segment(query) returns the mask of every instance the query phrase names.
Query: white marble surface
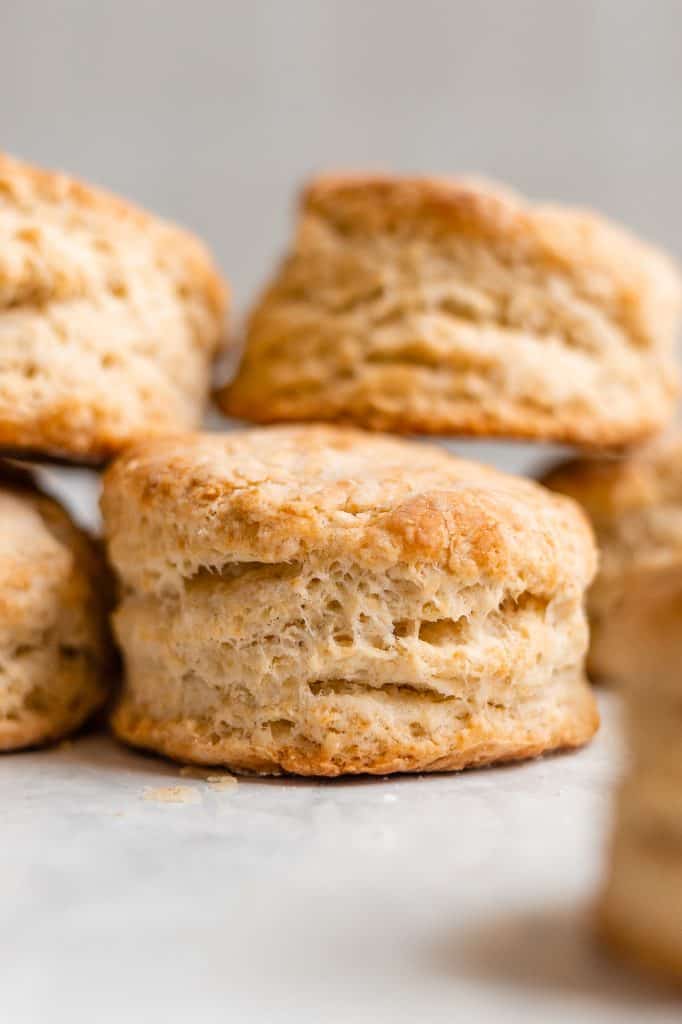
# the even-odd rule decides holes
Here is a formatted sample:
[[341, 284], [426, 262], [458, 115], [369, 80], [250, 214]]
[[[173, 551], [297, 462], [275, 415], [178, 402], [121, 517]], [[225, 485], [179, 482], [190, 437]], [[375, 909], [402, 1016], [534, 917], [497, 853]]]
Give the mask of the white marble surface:
[[[585, 751], [511, 767], [446, 776], [336, 782], [241, 780], [235, 788], [217, 791], [202, 780], [181, 777], [178, 767], [127, 751], [103, 735], [88, 735], [57, 749], [11, 756], [0, 760], [1, 841], [0, 1017], [9, 1022], [214, 1022], [434, 1022], [660, 1022], [681, 1020], [682, 1005], [607, 961], [589, 940], [589, 907], [601, 871], [610, 789], [620, 762], [615, 700], [603, 698], [605, 725], [597, 741]], [[148, 790], [177, 784], [188, 787], [191, 803], [167, 804], [148, 799]]]

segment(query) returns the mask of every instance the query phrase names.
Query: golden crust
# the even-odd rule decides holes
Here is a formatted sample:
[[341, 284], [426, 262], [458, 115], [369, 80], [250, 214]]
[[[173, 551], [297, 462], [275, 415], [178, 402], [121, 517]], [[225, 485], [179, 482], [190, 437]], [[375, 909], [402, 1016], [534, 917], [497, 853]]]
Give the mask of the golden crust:
[[672, 263], [661, 253], [590, 212], [530, 205], [501, 187], [463, 180], [358, 176], [326, 176], [311, 183], [303, 194], [298, 232], [292, 251], [249, 319], [244, 360], [235, 381], [218, 396], [227, 413], [260, 422], [315, 420], [353, 422], [371, 429], [398, 432], [487, 435], [545, 439], [591, 446], [620, 446], [648, 437], [671, 417], [677, 389], [672, 346], [680, 314], [680, 278]]
[[[133, 746], [153, 750], [178, 761], [208, 765], [228, 765], [235, 771], [260, 774], [286, 773], [317, 777], [337, 777], [343, 774], [369, 774], [380, 775], [405, 772], [445, 772], [533, 758], [549, 752], [579, 748], [590, 740], [599, 726], [599, 716], [593, 696], [585, 683], [577, 683], [572, 699], [555, 716], [539, 722], [529, 722], [505, 712], [492, 721], [476, 718], [463, 730], [454, 720], [449, 735], [442, 736], [438, 747], [430, 737], [394, 743], [375, 757], [369, 756], [350, 729], [331, 755], [328, 749], [274, 743], [259, 745], [250, 738], [227, 735], [219, 740], [193, 721], [167, 722], [142, 715], [133, 700], [123, 699], [112, 716], [112, 727], [118, 738]], [[372, 722], [356, 723], [364, 732], [372, 733]]]
[[468, 765], [515, 759], [585, 742], [597, 726], [596, 709], [581, 668], [587, 637], [582, 598], [595, 567], [591, 534], [577, 506], [530, 483], [450, 456], [444, 450], [350, 429], [300, 425], [213, 435], [178, 436], [138, 446], [121, 456], [105, 474], [102, 504], [110, 557], [124, 585], [113, 623], [126, 663], [126, 688], [112, 722], [119, 737], [177, 757], [252, 771], [331, 775], [346, 773], [459, 769]]
[[19, 749], [60, 738], [77, 728], [107, 697], [113, 666], [107, 616], [110, 599], [109, 577], [102, 556], [90, 538], [77, 528], [57, 502], [38, 491], [30, 476], [0, 462], [0, 666], [0, 751]]
[[141, 232], [161, 232], [167, 242], [183, 250], [183, 258], [196, 282], [218, 314], [224, 314], [227, 296], [226, 284], [216, 269], [208, 252], [202, 242], [189, 232], [159, 218], [102, 188], [89, 185], [63, 172], [40, 168], [0, 152], [0, 196], [20, 208], [29, 208], [36, 202], [68, 207], [72, 213], [78, 210], [89, 211], [106, 219], [128, 225]]
[[680, 286], [677, 272], [669, 257], [593, 211], [548, 204], [530, 204], [507, 186], [473, 177], [402, 177], [360, 174], [323, 175], [313, 180], [303, 189], [300, 209], [318, 213], [346, 231], [404, 230], [412, 221], [437, 231], [462, 233], [519, 243], [543, 260], [565, 266], [601, 272], [618, 277], [624, 288], [643, 285], [648, 280], [677, 294]]
[[4, 358], [0, 378], [0, 446], [9, 451], [40, 452], [87, 461], [101, 461], [136, 439], [198, 424], [208, 392], [210, 363], [223, 341], [227, 290], [205, 247], [193, 236], [113, 196], [61, 174], [38, 169], [0, 153], [0, 340]]
[[214, 564], [222, 558], [226, 561], [290, 562], [320, 550], [328, 557], [352, 555], [357, 564], [386, 567], [405, 560], [441, 563], [463, 578], [477, 578], [482, 571], [492, 580], [506, 580], [518, 576], [551, 587], [568, 578], [583, 586], [595, 572], [595, 556], [590, 528], [574, 503], [556, 497], [534, 484], [452, 456], [442, 449], [345, 428], [317, 425], [267, 428], [227, 433], [177, 436], [135, 446], [118, 459], [105, 473], [102, 503], [113, 561], [128, 574], [144, 573], [151, 563], [178, 563], [178, 551], [189, 565]]

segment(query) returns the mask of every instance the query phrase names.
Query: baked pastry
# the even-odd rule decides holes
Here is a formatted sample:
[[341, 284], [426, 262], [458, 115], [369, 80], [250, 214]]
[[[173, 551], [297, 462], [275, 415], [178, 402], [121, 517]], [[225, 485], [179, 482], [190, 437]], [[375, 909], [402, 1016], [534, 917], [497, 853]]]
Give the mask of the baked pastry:
[[622, 603], [623, 628], [632, 631], [629, 665], [622, 667], [622, 682], [627, 704], [627, 725], [632, 753], [630, 772], [618, 796], [611, 865], [599, 909], [599, 926], [607, 942], [625, 956], [682, 984], [682, 716], [682, 559], [673, 565], [640, 573]]
[[37, 452], [85, 461], [101, 461], [135, 439], [197, 425], [209, 390], [209, 369], [223, 334], [225, 289], [204, 247], [190, 235], [114, 197], [60, 174], [39, 170], [0, 153], [0, 447], [19, 453]]
[[128, 671], [123, 696], [113, 718], [114, 731], [126, 741], [181, 759], [264, 773], [284, 771], [307, 775], [460, 769], [470, 765], [530, 757], [551, 749], [583, 745], [597, 728], [597, 711], [582, 671], [587, 634], [581, 598], [596, 566], [591, 531], [576, 505], [533, 484], [451, 456], [442, 450], [344, 428], [301, 426], [170, 438], [139, 445], [118, 459], [105, 475], [102, 504], [110, 558], [121, 580], [123, 597], [113, 620]]
[[73, 522], [57, 502], [41, 493], [28, 475], [18, 472], [7, 464], [0, 464], [0, 751], [14, 750], [54, 740], [76, 729], [105, 699], [111, 682], [112, 658], [107, 622], [109, 586], [103, 559], [92, 541]]
[[554, 468], [542, 479], [546, 486], [571, 497], [582, 505], [592, 522], [600, 551], [599, 571], [587, 597], [591, 632], [588, 666], [591, 675], [616, 681], [629, 671], [633, 647], [640, 641], [624, 623], [622, 611], [625, 598], [647, 602], [646, 587], [652, 569], [664, 569], [682, 560], [682, 435], [672, 434], [620, 458], [609, 457], [572, 459]]
[[353, 176], [314, 179], [303, 195], [299, 225], [291, 251], [250, 317], [242, 366], [233, 384], [221, 393], [226, 412], [255, 421], [347, 420], [374, 429], [416, 433], [500, 436], [560, 441], [582, 445], [624, 445], [656, 432], [671, 417], [678, 383], [671, 352], [680, 312], [680, 279], [668, 258], [594, 214], [551, 206], [532, 206], [501, 187], [464, 180]]

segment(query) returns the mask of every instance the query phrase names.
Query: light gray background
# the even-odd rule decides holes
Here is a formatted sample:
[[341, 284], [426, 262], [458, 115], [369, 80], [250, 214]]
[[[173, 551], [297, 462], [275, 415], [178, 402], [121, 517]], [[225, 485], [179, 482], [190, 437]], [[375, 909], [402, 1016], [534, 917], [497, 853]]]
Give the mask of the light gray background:
[[302, 178], [317, 169], [347, 167], [449, 172], [475, 171], [502, 178], [532, 195], [594, 205], [680, 252], [682, 165], [680, 94], [682, 82], [682, 2], [665, 0], [257, 0], [2, 0], [0, 7], [0, 145], [18, 155], [67, 169], [110, 187], [192, 227], [209, 241], [243, 304], [268, 273], [287, 236], [292, 197]]

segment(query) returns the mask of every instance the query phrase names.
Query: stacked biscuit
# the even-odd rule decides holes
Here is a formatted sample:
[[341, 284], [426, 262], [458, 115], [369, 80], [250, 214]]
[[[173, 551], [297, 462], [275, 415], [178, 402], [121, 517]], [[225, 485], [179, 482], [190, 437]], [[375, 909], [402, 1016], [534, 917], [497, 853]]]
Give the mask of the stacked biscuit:
[[218, 396], [225, 412], [262, 423], [294, 423], [220, 437], [184, 437], [136, 447], [106, 475], [103, 505], [110, 555], [125, 588], [114, 622], [127, 662], [127, 685], [112, 721], [120, 737], [174, 756], [263, 772], [282, 770], [310, 774], [450, 769], [582, 744], [593, 733], [598, 717], [582, 673], [587, 634], [581, 600], [594, 572], [593, 542], [576, 507], [538, 487], [409, 442], [364, 434], [356, 428], [418, 434], [511, 436], [603, 447], [630, 444], [660, 430], [672, 413], [676, 388], [672, 346], [679, 313], [679, 278], [666, 257], [591, 214], [526, 204], [510, 192], [479, 182], [358, 176], [317, 179], [304, 193], [298, 230], [289, 255], [249, 318], [244, 357], [235, 381]]
[[653, 434], [670, 419], [676, 394], [673, 343], [680, 307], [679, 277], [665, 256], [592, 214], [546, 206], [531, 207], [509, 192], [477, 182], [424, 179], [334, 177], [316, 180], [304, 193], [298, 230], [291, 251], [250, 318], [244, 359], [236, 381], [221, 396], [227, 412], [263, 422], [310, 419], [340, 421], [400, 432], [517, 437], [593, 446], [622, 446]]
[[[50, 458], [96, 464], [138, 439], [198, 424], [208, 392], [210, 363], [222, 336], [224, 288], [203, 247], [188, 235], [104, 193], [78, 183], [63, 175], [43, 171], [0, 155], [0, 447], [15, 459]], [[0, 466], [0, 750], [14, 749], [55, 739], [78, 727], [104, 701], [112, 682], [113, 656], [107, 621], [112, 592], [102, 552], [55, 501], [41, 493], [31, 475], [14, 462]]]
[[[0, 480], [0, 750], [63, 737], [104, 702], [112, 684], [113, 652], [106, 622], [114, 600], [103, 553], [16, 461], [43, 457], [97, 464], [118, 455], [104, 477], [102, 506], [109, 559], [119, 581], [113, 624], [124, 662], [124, 683], [111, 720], [119, 738], [179, 759], [257, 772], [317, 775], [458, 769], [582, 745], [599, 722], [583, 669], [588, 635], [583, 599], [597, 568], [592, 532], [575, 499], [587, 509], [602, 550], [602, 567], [589, 597], [594, 630], [591, 668], [628, 681], [635, 759], [621, 801], [611, 880], [603, 904], [602, 924], [615, 943], [682, 972], [678, 864], [682, 841], [679, 807], [679, 623], [682, 616], [682, 446], [658, 443], [616, 462], [608, 453], [656, 435], [673, 415], [677, 385], [673, 348], [680, 310], [680, 278], [665, 256], [593, 214], [527, 203], [508, 191], [481, 181], [354, 176], [318, 178], [305, 192], [292, 249], [249, 319], [244, 357], [235, 380], [217, 396], [228, 414], [272, 426], [213, 435], [195, 433], [207, 402], [211, 365], [223, 342], [226, 288], [203, 246], [188, 234], [93, 188], [0, 156], [0, 445], [8, 456]], [[599, 459], [580, 458], [546, 479], [552, 490], [449, 455], [445, 450], [374, 433], [517, 437], [600, 449]]]
[[222, 335], [224, 289], [203, 248], [186, 234], [91, 188], [3, 160], [0, 225], [5, 235], [0, 326], [10, 358], [0, 377], [0, 440], [13, 451], [99, 461], [125, 450], [104, 476], [103, 511], [109, 556], [120, 582], [114, 627], [125, 661], [125, 684], [113, 716], [114, 731], [125, 740], [181, 758], [264, 772], [290, 771], [316, 775], [458, 768], [580, 745], [595, 731], [598, 715], [582, 669], [588, 639], [582, 599], [596, 569], [592, 534], [576, 504], [539, 486], [454, 457], [439, 449], [367, 432], [525, 437], [594, 446], [623, 446], [657, 431], [670, 416], [676, 394], [672, 350], [679, 305], [678, 278], [664, 256], [592, 214], [527, 204], [510, 192], [479, 181], [353, 177], [321, 178], [306, 190], [293, 249], [248, 321], [245, 355], [235, 381], [218, 396], [224, 410], [248, 420], [293, 423], [216, 435], [193, 434], [205, 403], [210, 365]]

